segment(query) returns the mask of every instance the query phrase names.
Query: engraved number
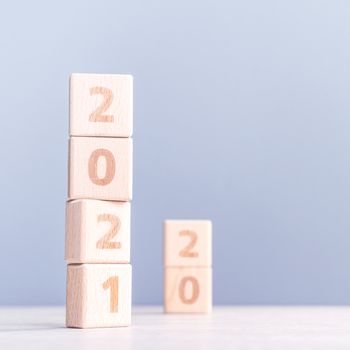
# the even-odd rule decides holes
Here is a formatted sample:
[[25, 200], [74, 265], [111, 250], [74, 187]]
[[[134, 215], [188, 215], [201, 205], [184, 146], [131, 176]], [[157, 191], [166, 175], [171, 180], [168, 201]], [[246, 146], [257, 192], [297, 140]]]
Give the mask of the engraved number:
[[[105, 149], [96, 149], [91, 155], [88, 164], [88, 170], [89, 176], [91, 180], [94, 184], [104, 186], [109, 184], [113, 180], [115, 173], [115, 160], [113, 154], [109, 150]], [[98, 167], [98, 161], [100, 157], [104, 157], [106, 162], [106, 169], [104, 177], [100, 178], [97, 173]]]
[[109, 115], [103, 114], [110, 106], [113, 100], [113, 94], [111, 90], [107, 88], [103, 87], [92, 87], [90, 90], [90, 95], [94, 95], [99, 94], [103, 95], [104, 99], [102, 103], [95, 111], [91, 113], [89, 117], [89, 121], [94, 122], [114, 122], [114, 118], [113, 115]]
[[114, 313], [118, 312], [118, 277], [116, 276], [112, 276], [114, 277], [111, 277], [103, 283], [103, 287], [105, 291], [106, 290], [110, 288], [110, 312]]
[[[200, 288], [199, 289], [199, 284], [197, 279], [191, 276], [185, 276], [181, 281], [179, 287], [179, 296], [181, 301], [185, 304], [192, 304], [196, 302], [199, 296]], [[190, 297], [186, 297], [186, 287], [187, 283], [190, 283], [192, 287], [192, 292]]]
[[179, 252], [180, 257], [192, 257], [190, 258], [198, 257], [198, 252], [195, 252], [191, 251], [194, 247], [197, 241], [197, 233], [193, 231], [186, 230], [184, 231], [180, 231], [179, 233], [180, 237], [187, 236], [190, 238], [190, 241], [188, 245]]
[[120, 249], [121, 247], [121, 243], [119, 242], [111, 242], [111, 241], [117, 234], [120, 229], [121, 224], [120, 220], [117, 216], [110, 214], [102, 214], [98, 216], [98, 222], [108, 221], [111, 225], [109, 230], [102, 238], [97, 241], [96, 246], [97, 248], [102, 249]]

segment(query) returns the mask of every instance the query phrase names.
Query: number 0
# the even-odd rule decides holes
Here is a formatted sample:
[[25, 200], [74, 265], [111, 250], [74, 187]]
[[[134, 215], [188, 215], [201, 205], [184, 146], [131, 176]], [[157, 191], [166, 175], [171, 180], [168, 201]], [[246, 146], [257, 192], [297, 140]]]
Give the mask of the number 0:
[[[105, 149], [96, 149], [91, 155], [89, 159], [88, 165], [88, 169], [89, 177], [92, 182], [97, 185], [104, 186], [109, 184], [113, 180], [115, 173], [115, 160], [113, 154], [109, 150]], [[98, 167], [98, 161], [100, 157], [104, 157], [106, 162], [106, 169], [104, 177], [100, 178], [97, 173]]]
[[[181, 281], [179, 287], [179, 296], [181, 301], [185, 304], [192, 304], [196, 302], [199, 296], [200, 288], [199, 289], [199, 284], [197, 279], [191, 276], [185, 276]], [[186, 286], [189, 282], [190, 283], [192, 287], [192, 292], [190, 297], [189, 298], [186, 294]]]

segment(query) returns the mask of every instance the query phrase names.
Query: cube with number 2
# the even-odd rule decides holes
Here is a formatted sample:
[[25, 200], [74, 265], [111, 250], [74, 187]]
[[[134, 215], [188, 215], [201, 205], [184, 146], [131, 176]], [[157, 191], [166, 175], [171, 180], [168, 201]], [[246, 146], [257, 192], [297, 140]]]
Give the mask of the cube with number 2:
[[72, 74], [70, 81], [70, 136], [95, 136], [118, 137], [131, 137], [132, 133], [133, 107], [132, 93], [133, 85], [133, 79], [131, 75], [77, 74]]
[[164, 262], [165, 266], [212, 266], [212, 225], [210, 220], [167, 220], [164, 224]]
[[130, 203], [126, 202], [116, 202], [84, 199], [67, 202], [66, 209], [66, 259], [67, 263], [130, 263]]

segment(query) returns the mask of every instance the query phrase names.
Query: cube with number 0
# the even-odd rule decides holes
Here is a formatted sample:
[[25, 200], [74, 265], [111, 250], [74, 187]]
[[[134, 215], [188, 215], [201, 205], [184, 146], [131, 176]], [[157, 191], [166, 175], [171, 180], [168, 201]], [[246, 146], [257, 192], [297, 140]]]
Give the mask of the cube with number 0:
[[131, 264], [74, 264], [67, 267], [67, 291], [66, 314], [66, 323], [67, 327], [83, 328], [127, 326], [131, 323]]
[[95, 199], [121, 201], [130, 201], [132, 198], [132, 139], [124, 138], [79, 137], [71, 137], [69, 147], [69, 173], [68, 196], [71, 199]]
[[82, 199], [67, 202], [66, 209], [66, 239], [65, 258], [68, 263], [130, 263], [130, 203], [126, 202], [118, 202]]
[[164, 306], [165, 312], [172, 313], [207, 313], [211, 312], [212, 306], [212, 268], [206, 267], [165, 267], [165, 279]]

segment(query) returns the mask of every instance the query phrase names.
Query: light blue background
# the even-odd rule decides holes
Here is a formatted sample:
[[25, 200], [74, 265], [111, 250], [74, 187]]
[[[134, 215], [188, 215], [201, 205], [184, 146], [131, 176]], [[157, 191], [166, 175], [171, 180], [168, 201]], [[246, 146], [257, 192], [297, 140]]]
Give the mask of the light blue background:
[[206, 218], [214, 220], [214, 300], [216, 304], [341, 304], [350, 302], [350, 202], [350, 88], [350, 1], [290, 1], [80, 1], [11, 1], [1, 5], [0, 16], [1, 177], [0, 228], [0, 304], [63, 304], [65, 299], [64, 226], [64, 207], [67, 194], [68, 80], [71, 72], [129, 73], [134, 74], [134, 200], [132, 206], [132, 259], [134, 271], [134, 303], [158, 304], [162, 302], [162, 254], [161, 235], [162, 221], [167, 218]]

